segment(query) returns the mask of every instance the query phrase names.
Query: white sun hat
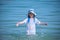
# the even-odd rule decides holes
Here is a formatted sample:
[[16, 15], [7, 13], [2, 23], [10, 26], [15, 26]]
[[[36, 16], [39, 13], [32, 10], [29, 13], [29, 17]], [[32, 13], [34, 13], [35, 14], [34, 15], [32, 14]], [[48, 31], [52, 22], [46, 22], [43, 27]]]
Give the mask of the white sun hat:
[[35, 16], [36, 14], [34, 11], [34, 9], [31, 9], [27, 12], [30, 13], [30, 12], [33, 13]]

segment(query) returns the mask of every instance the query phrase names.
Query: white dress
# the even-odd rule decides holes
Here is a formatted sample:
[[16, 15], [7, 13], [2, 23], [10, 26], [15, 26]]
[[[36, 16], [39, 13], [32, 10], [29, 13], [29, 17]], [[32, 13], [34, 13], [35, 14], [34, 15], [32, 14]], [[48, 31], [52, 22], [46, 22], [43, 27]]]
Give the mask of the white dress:
[[30, 18], [29, 24], [27, 21], [28, 21], [28, 18], [27, 18], [22, 22], [27, 24], [27, 35], [35, 35], [36, 33], [36, 26], [35, 28], [36, 24], [40, 24], [41, 22], [36, 18], [35, 17], [35, 22], [33, 18]]

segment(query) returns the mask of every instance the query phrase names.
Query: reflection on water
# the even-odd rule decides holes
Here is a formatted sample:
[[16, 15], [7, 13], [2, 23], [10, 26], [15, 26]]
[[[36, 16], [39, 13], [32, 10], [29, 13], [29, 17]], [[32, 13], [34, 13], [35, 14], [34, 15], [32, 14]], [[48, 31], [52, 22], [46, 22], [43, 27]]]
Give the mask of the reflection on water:
[[[0, 7], [1, 5], [0, 10], [0, 40], [60, 40], [60, 18], [59, 20], [60, 16], [60, 1], [58, 0], [0, 0]], [[37, 31], [36, 29], [37, 33], [37, 35], [35, 36], [31, 35], [33, 36], [27, 36], [26, 33], [26, 25], [25, 24], [21, 25], [18, 27], [17, 28], [15, 24], [17, 23], [17, 22], [25, 19], [27, 14], [28, 9], [29, 9], [32, 8], [36, 10], [34, 11], [38, 14], [37, 15], [36, 17], [41, 21], [49, 23], [48, 24], [48, 26], [41, 25], [37, 25], [36, 27]]]
[[[44, 37], [40, 37], [40, 35], [29, 35], [31, 36], [23, 35], [24, 36], [21, 35], [11, 34], [9, 35], [3, 35], [1, 36], [1, 40], [43, 40], [43, 38], [46, 38]], [[48, 39], [47, 38], [47, 40], [48, 40]]]

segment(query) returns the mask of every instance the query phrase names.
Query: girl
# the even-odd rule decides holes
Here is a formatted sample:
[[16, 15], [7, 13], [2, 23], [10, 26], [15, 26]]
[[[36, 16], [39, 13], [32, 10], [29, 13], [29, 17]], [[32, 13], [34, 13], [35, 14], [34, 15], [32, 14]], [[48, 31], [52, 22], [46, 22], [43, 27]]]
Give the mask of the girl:
[[28, 19], [27, 17], [24, 21], [20, 22], [17, 23], [16, 26], [19, 26], [19, 24], [23, 24], [26, 23], [27, 25], [27, 32], [26, 30], [27, 34], [28, 35], [35, 35], [36, 33], [36, 26], [35, 28], [36, 24], [48, 25], [45, 23], [41, 22], [34, 16], [36, 16], [36, 12], [35, 14], [34, 9], [30, 9], [28, 12]]

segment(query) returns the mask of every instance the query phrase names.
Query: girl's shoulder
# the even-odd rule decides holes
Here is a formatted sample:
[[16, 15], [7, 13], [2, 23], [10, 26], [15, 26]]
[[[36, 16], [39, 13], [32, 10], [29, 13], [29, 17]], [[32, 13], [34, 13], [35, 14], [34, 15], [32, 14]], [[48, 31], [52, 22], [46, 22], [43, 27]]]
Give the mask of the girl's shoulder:
[[39, 21], [38, 18], [35, 18], [35, 21]]
[[28, 18], [25, 18], [25, 20], [28, 20]]
[[36, 17], [35, 20], [38, 20]]

